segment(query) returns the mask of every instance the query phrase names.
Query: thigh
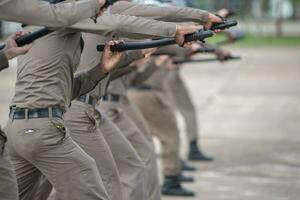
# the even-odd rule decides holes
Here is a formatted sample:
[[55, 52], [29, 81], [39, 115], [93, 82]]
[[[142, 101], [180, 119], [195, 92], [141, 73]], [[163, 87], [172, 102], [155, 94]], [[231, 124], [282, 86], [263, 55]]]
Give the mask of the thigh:
[[100, 124], [100, 129], [104, 136], [104, 137], [108, 144], [110, 148], [117, 163], [118, 167], [119, 167], [118, 161], [121, 160], [130, 158], [135, 160], [139, 157], [138, 156], [136, 152], [130, 143], [126, 138], [119, 128], [109, 120], [105, 114], [104, 113]]
[[16, 178], [14, 170], [8, 155], [7, 146], [4, 141], [0, 135], [0, 197], [7, 200], [18, 200], [18, 191]]
[[144, 136], [152, 146], [153, 149], [154, 147], [151, 131], [142, 113], [131, 99], [128, 99], [128, 101], [125, 105], [125, 103], [122, 104], [122, 108], [123, 110], [130, 118], [135, 124], [142, 133]]
[[[12, 134], [15, 140], [12, 143], [13, 148], [17, 150], [17, 153], [29, 161], [44, 174], [63, 199], [83, 199], [88, 197], [91, 199], [97, 199], [101, 198], [105, 199], [109, 199], [105, 191], [101, 178], [99, 174], [94, 160], [81, 149], [71, 138], [68, 132], [64, 127], [64, 122], [60, 119], [38, 119], [34, 120], [21, 120], [13, 124], [16, 127]], [[28, 145], [31, 141], [32, 146]]]

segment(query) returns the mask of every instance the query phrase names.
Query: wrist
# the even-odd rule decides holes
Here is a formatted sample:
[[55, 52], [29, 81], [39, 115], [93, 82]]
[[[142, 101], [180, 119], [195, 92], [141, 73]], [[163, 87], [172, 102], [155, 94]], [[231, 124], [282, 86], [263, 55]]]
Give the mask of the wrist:
[[104, 65], [101, 65], [100, 69], [103, 74], [107, 75], [109, 73], [108, 69], [107, 71]]
[[100, 67], [99, 65], [101, 73], [107, 74], [108, 72], [108, 70], [106, 68], [104, 63], [102, 63], [104, 62], [100, 63]]
[[182, 31], [182, 26], [176, 24], [176, 36], [180, 35]]
[[3, 50], [5, 57], [6, 55], [7, 60], [9, 60], [15, 57], [14, 53], [10, 50], [8, 49], [4, 49], [6, 50]]

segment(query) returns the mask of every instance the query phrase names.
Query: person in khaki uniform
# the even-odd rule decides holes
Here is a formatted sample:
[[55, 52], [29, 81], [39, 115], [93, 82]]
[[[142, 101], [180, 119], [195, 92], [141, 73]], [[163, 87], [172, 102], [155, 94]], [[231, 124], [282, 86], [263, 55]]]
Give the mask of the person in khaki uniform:
[[0, 19], [24, 23], [27, 24], [46, 26], [55, 28], [66, 27], [84, 19], [98, 15], [100, 11], [100, 6], [101, 0], [81, 0], [74, 2], [56, 4], [55, 7], [47, 2], [38, 0], [1, 0], [0, 5]]
[[169, 102], [168, 97], [163, 87], [164, 85], [164, 80], [168, 72], [164, 66], [165, 62], [163, 61], [159, 63], [154, 57], [150, 62], [145, 65], [142, 72], [138, 72], [131, 81], [132, 83], [139, 90], [130, 90], [128, 94], [142, 112], [149, 125], [152, 134], [158, 137], [162, 145], [162, 153], [163, 173], [165, 177], [162, 189], [163, 194], [167, 195], [194, 196], [193, 192], [182, 189], [179, 178], [181, 173], [179, 159], [179, 132], [177, 126], [175, 117]]
[[[107, 80], [103, 80], [93, 91], [86, 95], [80, 97], [73, 101], [71, 106], [65, 116], [65, 121], [66, 127], [72, 131], [71, 137], [81, 145], [84, 150], [96, 160], [98, 168], [111, 199], [146, 199], [143, 195], [144, 167], [140, 159], [133, 148], [117, 127], [111, 123], [103, 113], [96, 110], [95, 107], [97, 100], [101, 95], [97, 95], [97, 91], [101, 93], [101, 87], [105, 87]], [[85, 42], [85, 47], [82, 54], [81, 63], [79, 69], [85, 68], [99, 62], [101, 57], [99, 53], [94, 50], [95, 46], [95, 42], [98, 43], [100, 38], [106, 38], [97, 35], [84, 33], [83, 37]], [[143, 54], [139, 51], [133, 51], [125, 54], [117, 68], [130, 64], [133, 60], [143, 58]], [[107, 157], [102, 156], [101, 149], [106, 152], [110, 152], [111, 156]], [[113, 171], [120, 172], [120, 178], [118, 177], [119, 173], [113, 173]], [[97, 138], [102, 138], [101, 141], [95, 139]], [[122, 190], [120, 187], [122, 182]], [[87, 137], [90, 135], [94, 137]]]
[[[118, 7], [122, 7], [123, 9], [123, 4], [119, 4], [119, 2], [113, 5], [111, 10], [113, 14], [116, 11]], [[198, 19], [200, 15], [200, 14], [196, 13], [199, 14], [194, 17], [199, 21], [203, 22], [203, 21]], [[73, 121], [74, 123], [71, 123], [72, 119], [69, 120], [70, 124], [70, 128], [71, 126], [71, 124], [74, 124], [76, 122], [75, 118]], [[76, 112], [71, 112], [73, 113], [71, 114], [69, 115], [71, 116], [76, 116]], [[138, 152], [138, 153], [145, 152], [145, 150], [141, 149]], [[201, 11], [197, 11], [199, 12], [205, 15], [206, 15], [206, 12]], [[93, 95], [90, 94], [88, 97], [83, 97], [83, 99], [86, 99]], [[129, 131], [127, 130], [134, 130], [136, 129], [126, 128], [127, 132]], [[97, 39], [93, 42], [92, 43], [94, 44], [98, 42]], [[133, 11], [135, 10], [130, 11], [133, 12], [130, 14], [136, 14]], [[90, 51], [89, 55], [93, 55], [92, 51], [91, 53]], [[137, 29], [135, 28], [131, 31], [135, 31]], [[89, 60], [92, 59], [94, 59], [89, 56]], [[148, 159], [149, 156], [143, 158]], [[186, 20], [184, 18], [180, 20]], [[158, 13], [154, 13], [153, 15], [157, 14]], [[126, 126], [129, 127], [128, 123]], [[159, 17], [162, 19], [163, 19], [163, 17]], [[168, 18], [166, 17], [165, 19], [167, 20]], [[73, 111], [76, 109], [74, 107]], [[123, 12], [120, 14], [124, 14]], [[178, 17], [177, 21], [179, 19]], [[118, 119], [120, 119], [119, 116]], [[142, 141], [138, 142], [141, 143], [141, 142]], [[206, 17], [201, 17], [204, 18]], [[122, 123], [125, 124], [127, 123]], [[118, 160], [117, 163], [118, 165]], [[126, 14], [128, 14], [127, 12]], [[186, 13], [185, 15], [187, 15]], [[190, 18], [192, 18], [191, 16]], [[136, 136], [135, 138], [137, 138]], [[154, 185], [153, 183], [152, 185]], [[100, 124], [101, 126], [101, 123]], [[157, 189], [157, 186], [156, 187]]]
[[115, 123], [122, 133], [125, 136], [136, 151], [142, 160], [145, 167], [144, 173], [145, 177], [144, 192], [145, 190], [146, 198], [144, 199], [155, 200], [160, 200], [160, 191], [159, 186], [158, 173], [156, 161], [156, 157], [153, 146], [152, 139], [150, 143], [144, 135], [149, 133], [143, 133], [132, 120], [127, 113], [131, 113], [131, 115], [134, 115], [136, 109], [134, 108], [132, 104], [127, 97], [126, 92], [125, 77], [122, 77], [123, 74], [127, 72], [135, 69], [135, 66], [128, 66], [127, 68], [117, 71], [111, 75], [109, 85], [104, 95], [99, 102], [97, 108], [105, 113], [111, 121]]
[[11, 104], [10, 118], [6, 127], [6, 131], [8, 134], [8, 145], [11, 158], [13, 164], [16, 172], [21, 199], [32, 199], [42, 172], [57, 190], [62, 199], [109, 199], [105, 190], [94, 160], [83, 151], [70, 137], [68, 131], [64, 129], [62, 115], [66, 110], [69, 105], [70, 100], [93, 89], [99, 80], [104, 77], [106, 72], [110, 70], [120, 58], [120, 53], [111, 54], [109, 48], [115, 43], [110, 43], [103, 56], [103, 64], [99, 64], [87, 71], [81, 73], [74, 78], [73, 73], [78, 65], [81, 52], [80, 33], [65, 31], [57, 31], [37, 41], [31, 49], [25, 56], [20, 58], [18, 67], [17, 76], [16, 91]]
[[[83, 98], [79, 96], [78, 100], [74, 100], [71, 107], [64, 116], [65, 127], [70, 131], [70, 135], [75, 142], [89, 155], [95, 160], [106, 190], [111, 200], [122, 200], [124, 195], [121, 186], [120, 176], [112, 153], [104, 137], [104, 135], [99, 128], [99, 123], [107, 124], [106, 119], [94, 109], [96, 103], [96, 99], [93, 101], [86, 99], [87, 101], [82, 102]], [[121, 60], [118, 64], [116, 68], [129, 64], [132, 58], [144, 57], [139, 52], [135, 51], [125, 52]], [[83, 55], [80, 61], [86, 63], [85, 58], [87, 50], [91, 51], [94, 47], [95, 43], [90, 43], [86, 36], [91, 34], [84, 33], [83, 38], [85, 41], [85, 47], [83, 51]], [[46, 188], [41, 188], [37, 197], [48, 196], [52, 188], [47, 182], [40, 186], [42, 187], [45, 185]], [[117, 153], [119, 154], [124, 153], [121, 156], [133, 154], [136, 155], [132, 148], [127, 148]], [[92, 53], [98, 61], [94, 63], [100, 62], [101, 55], [94, 50]], [[140, 176], [136, 178], [138, 185], [144, 179]], [[136, 173], [134, 170], [139, 170], [139, 168], [132, 168], [134, 169], [129, 173], [134, 175]], [[120, 137], [118, 142], [123, 139]], [[55, 193], [52, 197], [58, 194]], [[137, 173], [141, 175], [143, 173]]]
[[[177, 65], [168, 70], [168, 75], [166, 76], [165, 87], [166, 91], [170, 98], [171, 105], [173, 106], [173, 110], [178, 110], [183, 117], [185, 121], [186, 126], [186, 131], [188, 138], [190, 148], [188, 158], [191, 160], [204, 160], [208, 161], [212, 159], [212, 158], [205, 156], [199, 148], [197, 143], [198, 139], [198, 125], [196, 113], [195, 109], [190, 98], [186, 87], [183, 81], [180, 76], [179, 71], [181, 67]], [[165, 53], [170, 56], [174, 59], [180, 60], [189, 59], [190, 56], [193, 55], [193, 48], [188, 49], [188, 48], [185, 49], [179, 48], [173, 45], [166, 48], [161, 48], [161, 53]], [[182, 161], [182, 165], [183, 169], [189, 166]], [[198, 44], [195, 44], [194, 47], [196, 49], [202, 47]], [[202, 45], [207, 48], [208, 44]]]
[[[170, 69], [165, 83], [166, 85], [166, 91], [170, 97], [172, 103], [173, 109], [178, 111], [183, 117], [185, 121], [185, 125], [186, 131], [188, 138], [189, 145], [188, 160], [208, 161], [212, 161], [212, 158], [204, 155], [198, 145], [199, 136], [198, 133], [198, 124], [196, 110], [193, 104], [187, 89], [180, 75], [181, 66], [178, 65], [172, 69]], [[171, 47], [168, 52], [173, 54], [174, 59], [188, 59], [193, 53], [189, 50], [185, 51], [175, 46]], [[211, 47], [206, 44], [205, 43], [204, 48]]]
[[[18, 200], [18, 191], [15, 174], [8, 155], [7, 145], [5, 145], [7, 138], [5, 134], [2, 130], [0, 125], [0, 196], [2, 199], [11, 200]], [[6, 47], [1, 51], [0, 52], [0, 71], [8, 67], [9, 63], [8, 64], [8, 60], [13, 58], [19, 55], [27, 53], [28, 51], [31, 47], [31, 45], [27, 45], [22, 47], [17, 47], [17, 44], [15, 43], [15, 39], [23, 34], [21, 33], [23, 32], [18, 32], [10, 36], [6, 41]]]
[[[73, 113], [68, 115], [71, 116], [74, 118], [73, 116], [78, 116], [74, 113], [77, 113], [73, 110], [75, 110], [75, 108], [72, 110], [75, 112], [70, 111], [73, 109], [69, 110], [69, 112]], [[131, 33], [133, 30], [134, 34], [136, 30], [138, 30], [137, 28], [138, 26], [134, 24], [130, 24], [132, 25], [130, 26], [133, 27], [133, 25], [137, 26], [136, 27], [132, 29], [130, 29]], [[68, 119], [69, 128], [70, 127], [76, 127], [71, 125], [75, 123], [72, 123], [72, 119]], [[89, 53], [89, 57], [88, 61], [89, 60], [93, 59], [90, 55], [94, 54], [91, 52]], [[73, 122], [78, 122], [78, 119], [74, 119]], [[157, 29], [152, 29], [152, 32], [157, 31]], [[97, 43], [96, 39], [93, 43], [93, 44]], [[114, 5], [111, 7], [113, 8], [116, 6]], [[87, 99], [87, 97], [82, 97], [85, 99]], [[117, 163], [118, 165], [118, 159], [116, 159]], [[102, 123], [101, 124], [101, 120], [99, 123], [100, 123], [100, 127]], [[98, 23], [102, 21], [98, 20]], [[125, 27], [122, 23], [123, 26], [120, 27]], [[199, 15], [196, 16], [199, 17]], [[112, 151], [113, 153], [115, 152], [113, 151]], [[123, 32], [118, 32], [121, 33]], [[91, 96], [93, 95], [88, 95]], [[124, 170], [123, 168], [122, 171]], [[133, 188], [135, 187], [130, 187]], [[147, 30], [146, 28], [145, 30]], [[120, 31], [120, 28], [119, 29]], [[121, 178], [122, 180], [122, 177]]]
[[[113, 15], [107, 15], [105, 14], [97, 19], [97, 24], [80, 23], [69, 28], [72, 30], [78, 30], [79, 28], [83, 28], [87, 29], [92, 32], [101, 33], [105, 35], [110, 34], [114, 31], [120, 35], [124, 35], [129, 36], [135, 35], [137, 37], [141, 37], [141, 35], [152, 38], [156, 36], [173, 36], [173, 26], [177, 31], [176, 36], [183, 39], [184, 33], [187, 33], [183, 26], [177, 26], [170, 23], [160, 22], [154, 21], [156, 20], [143, 19], [131, 16]], [[133, 183], [133, 180], [137, 180], [129, 177], [128, 176], [134, 177], [136, 173], [140, 177], [141, 175], [140, 170], [133, 170], [140, 165], [138, 161], [133, 162], [129, 161], [133, 164], [128, 163], [131, 165], [135, 165], [136, 167], [131, 169], [125, 166], [119, 165], [123, 172], [124, 169], [128, 172], [126, 173], [121, 173], [121, 177], [122, 179], [122, 174], [126, 183], [129, 181]], [[124, 159], [124, 153], [129, 151], [122, 151], [122, 149], [118, 148], [118, 145], [111, 145], [117, 150], [122, 153], [115, 153], [117, 160], [123, 161], [124, 163], [129, 162]], [[140, 187], [132, 187], [132, 184], [124, 184], [126, 186], [133, 191], [139, 191], [139, 192], [134, 192], [138, 199], [139, 199], [140, 195], [136, 195], [140, 193], [139, 188]], [[112, 129], [106, 129], [105, 133], [109, 133]], [[142, 185], [135, 181], [134, 185]], [[117, 136], [121, 131], [115, 131]], [[136, 159], [134, 155], [137, 155], [132, 153], [132, 158]], [[111, 138], [120, 141], [123, 141], [117, 138]], [[188, 31], [195, 31], [195, 29], [193, 28]], [[140, 27], [147, 28], [142, 30]], [[123, 146], [129, 146], [127, 141], [126, 145]], [[164, 27], [164, 29], [158, 28], [159, 27]], [[113, 134], [108, 134], [106, 135], [110, 136]], [[151, 31], [147, 30], [149, 27]], [[132, 195], [130, 191], [128, 194]], [[103, 126], [102, 123], [99, 124]], [[107, 140], [108, 142], [112, 140]], [[116, 21], [116, 24], [113, 23]], [[94, 48], [91, 49], [94, 51]]]

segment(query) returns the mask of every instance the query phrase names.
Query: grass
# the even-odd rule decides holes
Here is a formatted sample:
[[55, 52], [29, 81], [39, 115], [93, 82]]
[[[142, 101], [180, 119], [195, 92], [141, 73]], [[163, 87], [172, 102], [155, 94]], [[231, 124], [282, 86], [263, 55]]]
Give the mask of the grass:
[[[256, 36], [248, 34], [245, 38], [233, 44], [233, 45], [238, 46], [247, 47], [300, 47], [300, 36], [298, 37], [290, 37], [286, 36], [282, 37], [264, 37]], [[207, 39], [207, 41], [211, 43], [215, 43], [226, 40], [226, 37], [223, 35], [218, 35], [218, 36]]]

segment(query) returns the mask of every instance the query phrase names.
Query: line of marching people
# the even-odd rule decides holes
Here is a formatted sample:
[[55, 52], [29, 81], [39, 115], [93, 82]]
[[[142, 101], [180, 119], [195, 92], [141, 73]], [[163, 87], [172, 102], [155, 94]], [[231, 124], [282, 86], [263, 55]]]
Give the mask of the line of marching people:
[[[8, 60], [18, 56], [15, 92], [12, 99], [7, 123], [1, 132], [0, 179], [0, 199], [7, 200], [42, 200], [50, 199], [73, 200], [161, 200], [161, 194], [172, 196], [195, 196], [194, 192], [183, 187], [181, 183], [187, 181], [193, 181], [192, 177], [185, 176], [181, 170], [195, 170], [179, 157], [180, 141], [174, 110], [175, 108], [184, 116], [189, 142], [188, 160], [197, 161], [209, 161], [213, 159], [203, 154], [199, 144], [197, 116], [186, 88], [179, 74], [182, 60], [189, 60], [202, 49], [211, 48], [220, 61], [225, 61], [231, 57], [230, 53], [212, 45], [185, 41], [186, 36], [196, 32], [201, 28], [209, 29], [216, 24], [222, 24], [229, 12], [223, 9], [216, 15], [200, 9], [175, 6], [139, 4], [127, 1], [101, 0], [56, 0], [40, 1], [2, 0], [0, 4], [0, 19], [10, 20], [23, 23], [25, 28], [7, 39], [4, 49], [0, 51], [0, 70], [9, 67]], [[127, 51], [112, 51], [113, 47], [133, 40], [154, 39], [173, 38], [177, 45], [146, 49], [139, 49]], [[50, 30], [47, 35], [36, 40], [32, 43], [19, 47], [16, 41], [41, 27], [46, 26]], [[158, 137], [162, 147], [161, 156], [164, 180], [160, 185], [156, 153], [152, 137]], [[106, 44], [103, 52], [96, 51], [96, 44]]]

